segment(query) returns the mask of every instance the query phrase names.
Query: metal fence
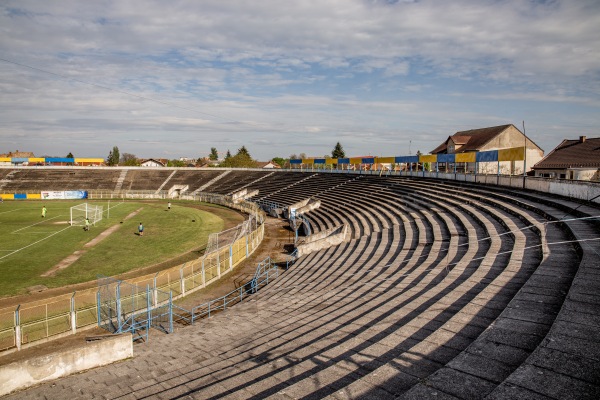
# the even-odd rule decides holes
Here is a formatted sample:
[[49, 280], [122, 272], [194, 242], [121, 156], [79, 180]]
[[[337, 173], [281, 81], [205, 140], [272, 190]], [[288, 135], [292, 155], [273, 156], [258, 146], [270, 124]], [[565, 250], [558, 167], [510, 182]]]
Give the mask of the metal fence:
[[[234, 203], [226, 196], [212, 194], [206, 195], [198, 194], [194, 199], [223, 205], [248, 213], [250, 217], [237, 230], [244, 233], [236, 237], [233, 242], [219, 243], [220, 247], [199, 259], [152, 274], [128, 280], [122, 286], [123, 290], [128, 285], [136, 285], [139, 294], [148, 288], [172, 294], [171, 301], [211, 284], [230, 271], [258, 248], [264, 236], [264, 214], [256, 204], [242, 201]], [[32, 343], [61, 337], [98, 326], [100, 312], [98, 308], [98, 289], [94, 288], [54, 297], [36, 302], [24, 303], [15, 307], [0, 309], [0, 351], [26, 346]], [[145, 196], [151, 194], [144, 193], [130, 193], [130, 196], [138, 195]]]
[[99, 278], [97, 297], [98, 311], [98, 325], [112, 333], [132, 332], [133, 340], [143, 339], [147, 340], [151, 327], [167, 333], [173, 332], [173, 310], [172, 293], [153, 288], [148, 285], [144, 288], [134, 284], [108, 277]]

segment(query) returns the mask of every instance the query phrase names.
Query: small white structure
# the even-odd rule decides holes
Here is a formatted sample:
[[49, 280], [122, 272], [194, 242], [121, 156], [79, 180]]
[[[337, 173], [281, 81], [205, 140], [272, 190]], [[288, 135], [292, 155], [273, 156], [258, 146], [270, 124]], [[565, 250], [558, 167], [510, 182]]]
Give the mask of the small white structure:
[[140, 166], [145, 167], [165, 167], [165, 166], [161, 161], [154, 159], [146, 159], [148, 160], [144, 160], [140, 165]]

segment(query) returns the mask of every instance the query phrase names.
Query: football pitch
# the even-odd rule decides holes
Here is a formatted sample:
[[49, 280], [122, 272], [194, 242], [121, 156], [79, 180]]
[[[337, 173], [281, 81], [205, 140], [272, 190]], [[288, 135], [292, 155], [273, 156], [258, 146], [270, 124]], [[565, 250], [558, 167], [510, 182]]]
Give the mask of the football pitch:
[[[167, 201], [110, 201], [62, 200], [40, 201], [24, 200], [20, 201], [5, 201], [0, 204], [0, 297], [27, 293], [29, 288], [43, 286], [50, 288], [94, 280], [100, 275], [113, 276], [140, 268], [164, 262], [184, 253], [199, 249], [205, 245], [210, 233], [221, 231], [224, 221], [216, 215], [191, 207], [189, 203], [175, 201], [171, 210], [167, 210]], [[103, 207], [103, 219], [86, 232], [82, 226], [70, 226], [70, 207], [84, 203]], [[141, 221], [144, 226], [144, 236], [138, 236], [138, 225]], [[47, 208], [46, 216], [42, 217], [42, 206]]]

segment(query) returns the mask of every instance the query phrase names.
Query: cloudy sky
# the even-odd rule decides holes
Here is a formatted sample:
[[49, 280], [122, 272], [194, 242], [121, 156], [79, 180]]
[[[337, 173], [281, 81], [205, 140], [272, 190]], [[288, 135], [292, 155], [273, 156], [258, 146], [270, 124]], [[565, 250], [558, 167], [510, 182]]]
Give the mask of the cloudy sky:
[[206, 156], [213, 146], [222, 154], [245, 145], [253, 157], [262, 160], [302, 153], [323, 157], [340, 141], [349, 156], [369, 155], [380, 156], [406, 155], [430, 151], [456, 131], [512, 123], [521, 129], [524, 120], [526, 133], [548, 153], [564, 138], [600, 137], [600, 2], [596, 0], [561, 1], [493, 0], [412, 0], [313, 0], [83, 1], [0, 0], [0, 153], [25, 149], [41, 156], [106, 157], [113, 146], [141, 157], [177, 158]]

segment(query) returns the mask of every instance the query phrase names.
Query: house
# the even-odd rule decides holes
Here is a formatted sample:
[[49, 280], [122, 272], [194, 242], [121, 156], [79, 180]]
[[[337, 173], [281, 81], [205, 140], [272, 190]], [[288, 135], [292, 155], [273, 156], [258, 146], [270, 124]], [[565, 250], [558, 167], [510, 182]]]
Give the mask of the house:
[[280, 165], [272, 161], [264, 162], [258, 162], [257, 160], [257, 168], [270, 169], [279, 169], [281, 168]]
[[33, 152], [25, 152], [17, 150], [15, 152], [11, 152], [3, 154], [0, 154], [0, 165], [29, 165], [29, 159], [35, 157]]
[[143, 160], [140, 164], [140, 166], [145, 167], [165, 167], [166, 163], [165, 160], [155, 159], [145, 159], [147, 160]]
[[600, 181], [600, 138], [588, 138], [585, 136], [580, 136], [578, 140], [564, 140], [544, 158], [532, 167], [535, 172], [535, 176], [548, 178], [581, 180], [592, 181]]
[[[512, 124], [504, 125], [457, 132], [448, 138], [436, 148], [429, 153], [434, 154], [455, 154], [506, 149], [526, 146], [525, 159], [525, 169], [530, 172], [532, 166], [543, 158], [544, 151]], [[477, 173], [502, 174], [518, 175], [523, 173], [524, 162], [520, 161], [501, 161], [500, 163], [496, 162], [464, 163], [457, 164], [457, 170], [464, 172], [474, 172], [477, 167]], [[449, 165], [440, 165], [440, 169], [451, 170]]]

